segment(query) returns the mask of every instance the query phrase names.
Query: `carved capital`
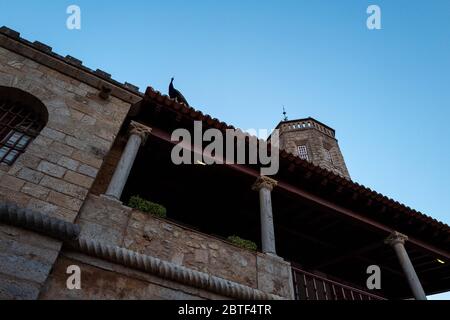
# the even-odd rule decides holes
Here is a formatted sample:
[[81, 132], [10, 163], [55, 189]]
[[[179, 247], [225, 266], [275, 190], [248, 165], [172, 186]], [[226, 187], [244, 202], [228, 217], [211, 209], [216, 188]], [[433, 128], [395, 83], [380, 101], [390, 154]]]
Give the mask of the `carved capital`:
[[140, 123], [133, 121], [131, 121], [129, 129], [129, 134], [132, 135], [137, 135], [141, 137], [143, 145], [146, 141], [148, 137], [151, 133], [152, 132], [152, 128], [146, 126]]
[[404, 245], [407, 240], [408, 240], [408, 236], [405, 235], [396, 231], [393, 231], [385, 240], [385, 244], [387, 244], [393, 246], [398, 243], [400, 243]]
[[257, 191], [262, 190], [260, 189], [265, 188], [269, 190], [270, 191], [272, 191], [274, 187], [276, 187], [278, 183], [277, 181], [266, 176], [260, 176], [256, 181], [252, 187], [252, 190]]

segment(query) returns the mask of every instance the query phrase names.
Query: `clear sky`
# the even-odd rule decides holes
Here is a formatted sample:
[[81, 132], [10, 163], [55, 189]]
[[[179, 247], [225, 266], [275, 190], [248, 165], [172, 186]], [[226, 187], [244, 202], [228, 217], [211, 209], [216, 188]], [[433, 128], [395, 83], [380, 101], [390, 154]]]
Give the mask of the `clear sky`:
[[[272, 129], [282, 118], [282, 106], [285, 105], [290, 119], [312, 116], [336, 129], [341, 148], [352, 177], [356, 181], [449, 224], [450, 174], [450, 125], [450, 0], [398, 0], [394, 1], [334, 0], [287, 1], [235, 0], [156, 1], [140, 0], [117, 1], [95, 0], [50, 1], [32, 0], [1, 1], [0, 24], [17, 30], [28, 40], [37, 40], [52, 46], [58, 54], [75, 56], [90, 68], [106, 70], [117, 80], [137, 84], [143, 91], [149, 85], [165, 94], [171, 77], [176, 76], [175, 84], [193, 106], [238, 128]], [[371, 4], [380, 5], [383, 30], [368, 30], [366, 26], [367, 8]], [[66, 9], [71, 3], [81, 7], [81, 30], [67, 30], [66, 25]]]

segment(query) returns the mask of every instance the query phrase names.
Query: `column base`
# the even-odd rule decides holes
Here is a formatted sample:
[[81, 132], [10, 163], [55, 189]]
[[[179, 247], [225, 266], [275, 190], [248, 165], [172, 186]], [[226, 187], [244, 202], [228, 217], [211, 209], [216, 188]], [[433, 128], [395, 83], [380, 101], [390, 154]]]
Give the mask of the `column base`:
[[274, 259], [282, 261], [285, 261], [284, 258], [281, 257], [274, 253], [264, 252], [261, 253], [265, 255], [266, 255]]
[[104, 198], [115, 202], [119, 204], [123, 205], [123, 202], [116, 198], [116, 197], [109, 195], [105, 194], [100, 195], [101, 198]]

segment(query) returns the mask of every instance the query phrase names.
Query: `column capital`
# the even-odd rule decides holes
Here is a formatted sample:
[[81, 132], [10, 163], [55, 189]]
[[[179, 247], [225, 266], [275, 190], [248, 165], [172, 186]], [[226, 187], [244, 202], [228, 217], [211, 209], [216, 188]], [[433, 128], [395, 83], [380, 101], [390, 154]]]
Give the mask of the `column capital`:
[[132, 135], [134, 134], [140, 136], [143, 144], [145, 143], [148, 137], [151, 133], [152, 132], [152, 128], [146, 126], [140, 123], [133, 121], [131, 121], [129, 128], [129, 134]]
[[271, 191], [278, 185], [278, 182], [277, 181], [266, 176], [260, 176], [253, 185], [251, 190], [258, 191], [262, 189], [265, 188]]
[[398, 243], [400, 243], [404, 245], [407, 240], [408, 240], [408, 236], [396, 231], [394, 231], [385, 239], [384, 243], [392, 246]]

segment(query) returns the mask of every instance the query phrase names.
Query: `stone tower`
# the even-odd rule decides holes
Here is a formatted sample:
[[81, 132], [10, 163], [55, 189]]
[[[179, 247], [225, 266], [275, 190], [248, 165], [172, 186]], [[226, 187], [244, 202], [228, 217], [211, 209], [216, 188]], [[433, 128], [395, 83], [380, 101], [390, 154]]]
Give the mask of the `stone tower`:
[[329, 170], [348, 179], [351, 179], [346, 166], [345, 161], [339, 147], [338, 141], [335, 137], [335, 130], [312, 118], [301, 119], [281, 122], [276, 129], [280, 129], [280, 148], [314, 164]]

